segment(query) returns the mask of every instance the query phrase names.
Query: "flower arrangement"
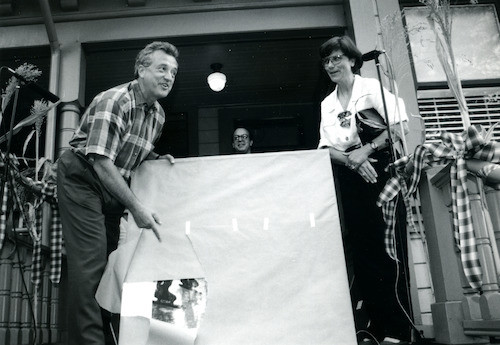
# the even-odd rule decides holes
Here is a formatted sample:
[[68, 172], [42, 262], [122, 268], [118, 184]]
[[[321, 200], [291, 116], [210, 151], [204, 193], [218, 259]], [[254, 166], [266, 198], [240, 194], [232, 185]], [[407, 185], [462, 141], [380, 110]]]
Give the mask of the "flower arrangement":
[[[17, 135], [22, 128], [33, 126], [32, 130], [25, 139], [21, 158], [10, 153], [8, 158], [4, 152], [0, 152], [1, 156], [0, 163], [3, 167], [7, 166], [11, 169], [13, 178], [14, 179], [10, 193], [16, 195], [13, 195], [16, 217], [22, 217], [30, 234], [34, 234], [33, 228], [35, 221], [35, 209], [41, 196], [40, 190], [38, 182], [42, 182], [51, 177], [53, 170], [53, 163], [48, 160], [44, 157], [40, 157], [40, 140], [44, 122], [49, 110], [55, 107], [58, 103], [49, 106], [47, 102], [43, 100], [35, 100], [30, 110], [30, 114], [15, 125], [12, 130], [12, 133], [7, 133], [0, 137], [0, 143], [5, 142], [9, 135]], [[11, 77], [8, 81], [6, 87], [2, 91], [0, 113], [0, 125], [9, 103], [15, 95], [16, 91], [21, 85], [19, 79], [15, 77]], [[15, 69], [15, 72], [22, 77], [28, 82], [36, 82], [42, 73], [37, 67], [31, 64], [25, 63]], [[27, 157], [24, 156], [26, 152], [28, 145], [34, 137], [35, 141], [35, 158]], [[30, 166], [29, 161], [35, 161], [35, 167]], [[39, 174], [43, 168], [44, 172], [40, 181]], [[1, 181], [7, 185], [7, 181]]]
[[[2, 91], [0, 113], [0, 125], [3, 119], [3, 114], [5, 111], [8, 104], [15, 92], [16, 88], [18, 88], [20, 84], [18, 79], [12, 76], [8, 81], [6, 88]], [[16, 68], [15, 71], [16, 73], [21, 76], [29, 82], [36, 82], [42, 73], [37, 67], [31, 64], [25, 63]]]

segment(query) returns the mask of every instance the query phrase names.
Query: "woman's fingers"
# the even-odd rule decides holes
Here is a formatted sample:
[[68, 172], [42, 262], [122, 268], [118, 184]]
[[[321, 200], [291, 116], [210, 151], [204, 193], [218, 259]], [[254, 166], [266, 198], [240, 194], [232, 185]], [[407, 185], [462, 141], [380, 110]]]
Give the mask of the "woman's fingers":
[[378, 174], [377, 173], [371, 164], [367, 161], [365, 161], [359, 166], [357, 170], [361, 177], [367, 182], [372, 183], [376, 183], [377, 181]]

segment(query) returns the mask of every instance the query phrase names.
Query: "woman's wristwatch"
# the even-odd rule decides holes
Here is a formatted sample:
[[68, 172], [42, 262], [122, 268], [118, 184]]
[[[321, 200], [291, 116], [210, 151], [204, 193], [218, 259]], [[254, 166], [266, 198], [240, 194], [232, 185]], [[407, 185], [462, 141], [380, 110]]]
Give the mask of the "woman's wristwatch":
[[376, 143], [372, 141], [373, 142], [369, 142], [370, 147], [374, 150], [374, 152], [378, 151], [378, 144], [376, 144]]

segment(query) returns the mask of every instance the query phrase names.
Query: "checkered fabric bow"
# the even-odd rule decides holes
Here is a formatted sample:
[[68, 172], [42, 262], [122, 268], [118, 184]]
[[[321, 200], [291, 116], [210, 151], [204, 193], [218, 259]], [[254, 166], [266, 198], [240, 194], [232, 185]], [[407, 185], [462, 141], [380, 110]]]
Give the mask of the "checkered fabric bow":
[[10, 190], [9, 189], [9, 185], [8, 183], [4, 183], [4, 188], [1, 202], [0, 211], [0, 249], [2, 248], [4, 240], [6, 235], [7, 215], [8, 198]]
[[15, 171], [17, 171], [17, 166], [19, 163], [16, 157], [12, 155], [9, 156], [9, 160], [5, 159], [5, 155], [0, 151], [0, 162], [5, 165], [5, 164], [9, 164], [9, 174], [6, 181], [0, 181], [3, 186], [3, 195], [1, 196], [0, 217], [0, 250], [3, 246], [3, 243], [6, 236], [7, 221], [9, 202], [11, 199], [11, 197], [15, 199], [14, 201], [17, 205], [21, 204], [19, 199], [17, 190], [17, 186], [15, 182]]
[[62, 229], [57, 202], [57, 191], [55, 183], [35, 181], [31, 179], [27, 178], [28, 183], [39, 188], [41, 193], [35, 204], [35, 221], [34, 232], [36, 236], [33, 241], [32, 284], [40, 285], [43, 267], [42, 260], [42, 245], [41, 236], [43, 216], [43, 203], [48, 202], [51, 209], [50, 244], [50, 273], [49, 278], [54, 283], [59, 283], [60, 281], [62, 266], [62, 246], [63, 242]]
[[[471, 287], [481, 290], [482, 282], [482, 272], [476, 246], [476, 240], [474, 235], [470, 205], [467, 189], [467, 178], [466, 159], [476, 159], [497, 164], [487, 169], [486, 175], [498, 166], [500, 162], [500, 144], [489, 140], [489, 135], [485, 135], [485, 131], [480, 127], [472, 126], [460, 134], [454, 134], [445, 132], [441, 133], [441, 143], [431, 143], [416, 147], [413, 159], [414, 170], [410, 180], [410, 186], [407, 192], [408, 196], [414, 193], [420, 180], [421, 170], [425, 162], [441, 163], [445, 164], [451, 162], [450, 176], [452, 193], [452, 209], [455, 241], [461, 253], [461, 259], [465, 274]], [[388, 181], [380, 196], [381, 203], [386, 203], [387, 195], [391, 195], [393, 187]], [[386, 215], [385, 212], [395, 212], [387, 207], [384, 210], [384, 217], [391, 217], [391, 215]]]
[[[39, 285], [41, 281], [42, 271], [43, 267], [42, 262], [41, 237], [43, 214], [43, 202], [49, 202], [52, 211], [52, 215], [50, 233], [50, 280], [54, 283], [59, 283], [61, 275], [62, 263], [62, 229], [57, 202], [57, 197], [56, 184], [53, 182], [45, 182], [35, 181], [29, 178], [23, 178], [19, 181], [29, 188], [37, 189], [40, 193], [40, 196], [35, 203], [35, 226], [29, 228], [33, 243], [32, 283]], [[0, 248], [1, 250], [6, 233], [7, 213], [9, 203], [13, 202], [18, 208], [22, 208], [22, 206], [17, 189], [16, 180], [19, 180], [19, 173], [17, 167], [19, 163], [16, 156], [11, 156], [9, 160], [10, 167], [8, 181], [2, 181], [4, 184], [4, 191], [1, 202], [0, 227]], [[5, 162], [5, 156], [1, 153], [1, 161]]]
[[395, 172], [396, 176], [389, 179], [386, 184], [383, 190], [380, 194], [377, 201], [377, 206], [382, 208], [383, 216], [387, 227], [386, 228], [384, 238], [386, 252], [393, 260], [397, 260], [395, 236], [396, 210], [400, 192], [402, 194], [406, 212], [406, 221], [415, 231], [411, 205], [407, 186], [404, 174], [404, 169], [409, 160], [409, 157], [403, 157], [394, 163]]

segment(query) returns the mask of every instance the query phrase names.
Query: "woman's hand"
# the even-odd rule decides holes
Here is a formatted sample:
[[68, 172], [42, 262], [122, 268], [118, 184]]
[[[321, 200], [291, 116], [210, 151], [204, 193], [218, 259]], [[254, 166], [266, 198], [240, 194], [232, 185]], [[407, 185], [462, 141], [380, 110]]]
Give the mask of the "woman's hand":
[[369, 158], [372, 153], [373, 153], [373, 149], [368, 145], [364, 145], [357, 149], [353, 150], [349, 153], [345, 153], [347, 160], [346, 165], [350, 168], [354, 168], [354, 170], [357, 170], [360, 165], [367, 160], [373, 163], [377, 161], [376, 159]]
[[372, 148], [367, 145], [366, 145], [347, 153], [346, 154], [347, 162], [346, 164], [347, 166], [356, 170], [361, 164], [369, 159], [369, 156], [372, 152]]
[[372, 165], [370, 161], [370, 159], [369, 159], [365, 161], [360, 165], [359, 165], [357, 169], [355, 169], [358, 173], [366, 182], [371, 183], [376, 183], [378, 175], [376, 171]]
[[372, 152], [371, 146], [366, 145], [354, 150], [347, 155], [347, 160], [346, 164], [350, 169], [355, 170], [361, 175], [366, 182], [372, 183], [376, 183], [378, 175], [375, 170], [371, 163], [377, 161], [368, 157]]

